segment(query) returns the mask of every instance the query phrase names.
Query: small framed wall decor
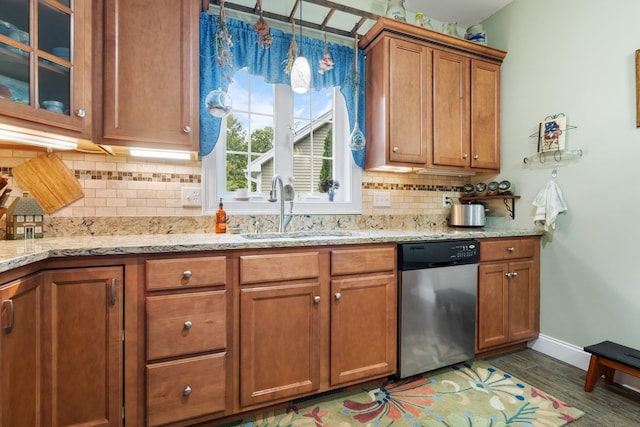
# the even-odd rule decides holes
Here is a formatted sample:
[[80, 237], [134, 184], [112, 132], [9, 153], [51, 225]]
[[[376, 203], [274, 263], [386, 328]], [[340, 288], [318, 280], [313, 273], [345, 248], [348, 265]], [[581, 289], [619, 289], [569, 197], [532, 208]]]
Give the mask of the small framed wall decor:
[[538, 146], [538, 152], [544, 152], [562, 150], [566, 149], [565, 145], [566, 122], [566, 116], [561, 113], [554, 116], [547, 116], [544, 121], [540, 123]]
[[636, 127], [640, 129], [640, 49], [635, 51], [636, 78]]

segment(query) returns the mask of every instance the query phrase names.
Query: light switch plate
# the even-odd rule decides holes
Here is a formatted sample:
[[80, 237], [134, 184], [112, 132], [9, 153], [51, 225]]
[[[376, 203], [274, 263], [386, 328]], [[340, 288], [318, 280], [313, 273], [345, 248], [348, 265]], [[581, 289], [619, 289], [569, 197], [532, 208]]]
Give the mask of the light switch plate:
[[376, 207], [390, 207], [390, 193], [388, 192], [383, 192], [377, 191], [373, 193], [373, 206]]
[[182, 207], [202, 207], [202, 191], [200, 187], [182, 187], [181, 202]]

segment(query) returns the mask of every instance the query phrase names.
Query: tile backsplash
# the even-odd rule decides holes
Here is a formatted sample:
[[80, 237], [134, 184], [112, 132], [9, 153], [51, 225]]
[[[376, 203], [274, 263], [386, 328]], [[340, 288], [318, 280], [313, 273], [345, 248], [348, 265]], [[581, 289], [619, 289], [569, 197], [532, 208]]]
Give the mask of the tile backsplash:
[[[201, 163], [197, 161], [146, 160], [124, 156], [75, 152], [55, 152], [78, 178], [86, 197], [45, 217], [45, 237], [100, 234], [141, 234], [211, 232], [213, 218], [202, 215], [200, 208], [183, 208], [180, 199], [182, 186], [201, 186]], [[458, 194], [468, 178], [458, 177], [371, 172], [364, 171], [362, 186], [362, 215], [329, 215], [298, 218], [290, 226], [294, 228], [388, 228], [392, 220], [394, 229], [407, 229], [441, 227], [448, 210], [442, 206], [442, 193]], [[12, 197], [6, 205], [22, 193], [12, 176], [11, 168], [43, 153], [39, 151], [0, 148], [0, 174], [8, 174]], [[373, 207], [373, 196], [376, 191], [389, 192], [391, 207]], [[237, 217], [236, 225], [247, 226], [252, 219]], [[0, 238], [4, 236], [4, 217], [0, 221]]]

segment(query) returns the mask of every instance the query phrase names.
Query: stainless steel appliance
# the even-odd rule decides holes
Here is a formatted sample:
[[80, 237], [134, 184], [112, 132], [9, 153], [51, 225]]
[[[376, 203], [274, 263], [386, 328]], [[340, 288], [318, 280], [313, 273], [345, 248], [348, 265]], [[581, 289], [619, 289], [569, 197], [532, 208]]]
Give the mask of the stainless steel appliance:
[[401, 243], [398, 247], [399, 289], [399, 347], [399, 376], [403, 378], [474, 358], [476, 308], [479, 246], [476, 240], [457, 240], [416, 243]]
[[449, 225], [453, 226], [472, 227], [484, 227], [486, 222], [485, 209], [485, 205], [479, 204], [452, 204], [451, 207]]

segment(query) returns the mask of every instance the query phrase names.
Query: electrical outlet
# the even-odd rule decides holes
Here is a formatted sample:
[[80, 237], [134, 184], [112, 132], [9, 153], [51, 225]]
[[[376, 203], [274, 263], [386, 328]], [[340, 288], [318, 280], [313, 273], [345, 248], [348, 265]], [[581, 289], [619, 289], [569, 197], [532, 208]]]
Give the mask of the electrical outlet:
[[373, 206], [376, 207], [390, 207], [390, 193], [388, 192], [381, 192], [377, 191], [373, 193]]
[[201, 187], [182, 187], [181, 202], [182, 207], [202, 207], [202, 202]]
[[444, 194], [443, 195], [443, 199], [442, 203], [443, 207], [450, 207], [452, 203], [451, 194], [446, 193]]

